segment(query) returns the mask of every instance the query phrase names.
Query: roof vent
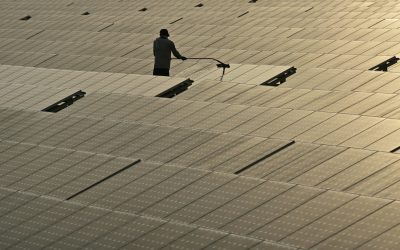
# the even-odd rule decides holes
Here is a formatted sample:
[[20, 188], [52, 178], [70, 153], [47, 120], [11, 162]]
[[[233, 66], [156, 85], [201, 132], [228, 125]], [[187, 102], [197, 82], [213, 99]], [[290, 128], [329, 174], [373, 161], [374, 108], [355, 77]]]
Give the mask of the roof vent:
[[139, 10], [139, 11], [143, 12], [149, 10], [147, 8], [143, 8]]
[[80, 15], [90, 15], [90, 13], [86, 11], [87, 12], [85, 12]]
[[32, 18], [30, 15], [28, 15], [22, 18], [19, 19], [25, 21], [26, 21]]
[[194, 81], [190, 79], [187, 79], [182, 82], [172, 87], [157, 95], [156, 97], [171, 98], [172, 98], [181, 93], [185, 91], [191, 86]]
[[199, 3], [199, 4], [194, 7], [201, 7], [205, 6], [201, 3]]
[[71, 105], [76, 101], [84, 97], [86, 93], [80, 90], [71, 95], [66, 97], [63, 99], [57, 102], [42, 110], [42, 111], [47, 112], [51, 112], [55, 113], [61, 110], [66, 108]]
[[274, 87], [279, 85], [285, 82], [287, 77], [291, 76], [291, 75], [295, 74], [297, 69], [293, 67], [290, 68], [282, 72], [268, 80], [261, 84], [261, 85], [270, 86], [274, 86]]

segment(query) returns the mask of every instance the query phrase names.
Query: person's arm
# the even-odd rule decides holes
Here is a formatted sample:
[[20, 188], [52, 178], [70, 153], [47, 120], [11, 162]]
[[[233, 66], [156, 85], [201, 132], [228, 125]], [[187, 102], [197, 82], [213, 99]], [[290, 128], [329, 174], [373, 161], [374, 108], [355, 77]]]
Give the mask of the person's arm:
[[154, 40], [153, 45], [153, 54], [155, 57], [156, 53], [156, 40]]
[[187, 58], [181, 55], [176, 48], [174, 42], [171, 41], [170, 46], [171, 46], [171, 50], [174, 56], [179, 59], [186, 60]]

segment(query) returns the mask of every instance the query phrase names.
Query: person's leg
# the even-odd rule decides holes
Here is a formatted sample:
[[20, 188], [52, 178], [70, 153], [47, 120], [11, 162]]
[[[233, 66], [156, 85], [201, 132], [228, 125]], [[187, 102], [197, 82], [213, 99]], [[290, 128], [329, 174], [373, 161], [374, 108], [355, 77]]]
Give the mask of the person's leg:
[[154, 68], [153, 73], [153, 75], [162, 76], [169, 76], [169, 69], [165, 68]]

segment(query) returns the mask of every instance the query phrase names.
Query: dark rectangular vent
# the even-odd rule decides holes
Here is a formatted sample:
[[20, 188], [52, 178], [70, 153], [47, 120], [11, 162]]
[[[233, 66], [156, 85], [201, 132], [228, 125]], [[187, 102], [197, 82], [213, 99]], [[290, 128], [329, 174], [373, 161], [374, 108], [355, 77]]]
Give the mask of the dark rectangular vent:
[[170, 23], [171, 24], [173, 24], [183, 19], [184, 18], [180, 18]]
[[86, 93], [80, 90], [73, 94], [64, 98], [61, 100], [53, 104], [42, 110], [42, 111], [47, 112], [51, 112], [55, 113], [71, 105], [76, 101], [84, 97]]
[[270, 157], [276, 154], [294, 144], [295, 144], [295, 141], [290, 141], [290, 142], [284, 145], [270, 153], [260, 158], [246, 166], [233, 173], [237, 175], [247, 170], [253, 166]]
[[172, 87], [157, 95], [156, 97], [171, 98], [187, 90], [189, 86], [191, 86], [194, 81], [190, 79], [186, 79], [186, 80]]
[[288, 77], [296, 73], [296, 68], [292, 67], [275, 76], [261, 84], [261, 85], [272, 86], [277, 86], [285, 82], [287, 77]]
[[369, 70], [378, 71], [384, 71], [386, 72], [390, 66], [397, 63], [399, 59], [395, 56], [392, 57], [377, 65], [369, 69]]
[[69, 200], [90, 189], [109, 179], [118, 174], [135, 165], [142, 161], [139, 159], [125, 167], [113, 173], [108, 176], [107, 176], [91, 185], [80, 191], [72, 195], [65, 200]]
[[397, 147], [390, 151], [391, 153], [395, 153], [400, 150], [400, 146], [398, 147]]

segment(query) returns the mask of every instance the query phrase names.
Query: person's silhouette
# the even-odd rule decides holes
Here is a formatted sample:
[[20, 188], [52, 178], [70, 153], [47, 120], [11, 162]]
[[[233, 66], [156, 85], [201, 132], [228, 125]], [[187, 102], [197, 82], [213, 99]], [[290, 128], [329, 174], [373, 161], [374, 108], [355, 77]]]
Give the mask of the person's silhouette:
[[153, 47], [153, 52], [155, 59], [154, 66], [153, 75], [169, 76], [169, 72], [171, 59], [171, 52], [175, 57], [179, 59], [186, 60], [187, 58], [183, 56], [179, 53], [175, 47], [174, 41], [168, 40], [169, 34], [167, 29], [160, 29], [160, 37], [154, 40]]

